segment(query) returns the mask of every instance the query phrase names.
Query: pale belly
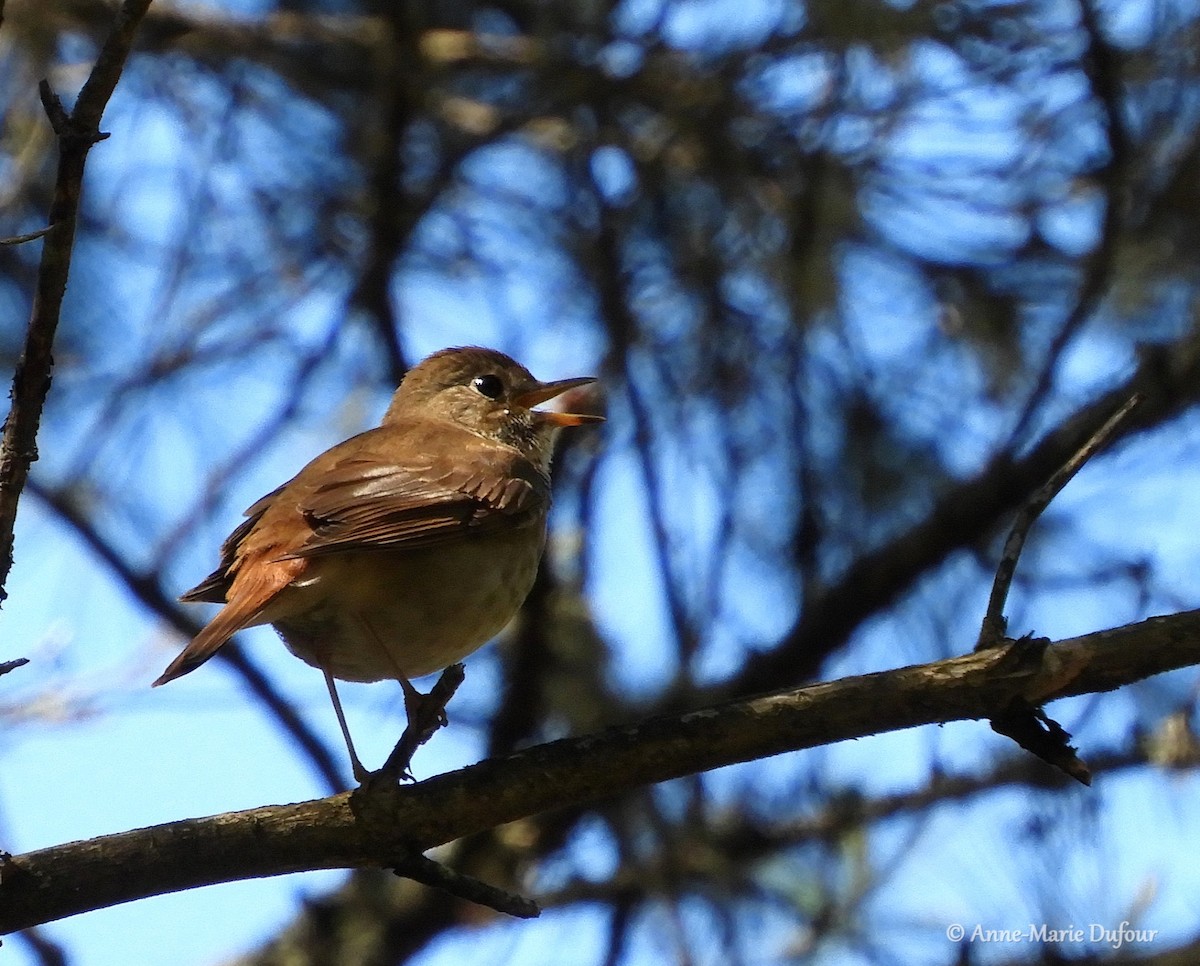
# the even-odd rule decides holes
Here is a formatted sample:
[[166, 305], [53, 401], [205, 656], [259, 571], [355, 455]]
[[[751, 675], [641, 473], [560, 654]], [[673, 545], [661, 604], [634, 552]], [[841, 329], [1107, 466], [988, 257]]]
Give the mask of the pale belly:
[[416, 678], [442, 669], [464, 658], [499, 633], [518, 611], [534, 582], [542, 547], [541, 527], [536, 534], [526, 531], [402, 553], [341, 553], [312, 559], [303, 579], [284, 591], [265, 615], [294, 655], [342, 680], [356, 681]]

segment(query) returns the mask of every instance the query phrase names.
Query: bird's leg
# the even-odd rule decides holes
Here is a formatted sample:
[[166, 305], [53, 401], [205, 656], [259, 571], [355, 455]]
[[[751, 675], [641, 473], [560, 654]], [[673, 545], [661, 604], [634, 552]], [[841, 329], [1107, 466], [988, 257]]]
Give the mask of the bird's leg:
[[406, 712], [406, 721], [410, 725], [419, 711], [421, 703], [425, 696], [414, 687], [408, 679], [402, 676], [397, 676], [402, 689]]
[[334, 678], [331, 673], [325, 670], [324, 675], [329, 693], [348, 751], [355, 780], [361, 784], [366, 780], [370, 773], [362, 764], [356, 753], [337, 691]]
[[415, 716], [419, 711], [422, 702], [426, 696], [417, 690], [410, 682], [407, 677], [400, 669], [391, 650], [385, 646], [379, 635], [367, 615], [360, 613], [355, 615], [361, 628], [371, 640], [380, 655], [391, 665], [402, 688], [406, 712], [406, 724], [411, 727]]
[[[398, 680], [402, 688], [403, 692], [407, 721], [410, 727], [415, 723], [419, 726], [422, 720], [423, 713], [430, 699], [430, 695], [420, 692], [404, 676], [398, 676]], [[437, 705], [437, 723], [440, 728], [448, 725], [448, 719], [444, 705]]]
[[388, 759], [377, 774], [392, 780], [412, 777], [408, 770], [408, 766], [417, 749], [446, 723], [445, 707], [463, 680], [465, 673], [462, 664], [455, 664], [445, 669], [429, 695], [420, 693], [403, 677], [399, 678], [404, 690], [406, 707], [409, 717], [408, 725]]
[[403, 778], [412, 779], [408, 766], [418, 747], [430, 738], [434, 732], [448, 723], [445, 707], [461, 679], [447, 690], [440, 679], [431, 694], [423, 694], [414, 687], [398, 665], [392, 651], [385, 646], [368, 617], [360, 613], [357, 617], [363, 629], [395, 671], [395, 676], [402, 688], [406, 712], [406, 728], [393, 751], [379, 771], [372, 774], [372, 780], [379, 778], [390, 781]]

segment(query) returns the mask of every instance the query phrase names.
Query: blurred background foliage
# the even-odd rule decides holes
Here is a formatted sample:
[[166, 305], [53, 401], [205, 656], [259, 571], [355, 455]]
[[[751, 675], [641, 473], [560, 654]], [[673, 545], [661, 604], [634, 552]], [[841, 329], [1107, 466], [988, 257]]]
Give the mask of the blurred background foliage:
[[[418, 758], [418, 772], [443, 771], [448, 746], [467, 759], [729, 695], [963, 653], [973, 646], [1013, 494], [1003, 474], [1074, 411], [1125, 381], [1140, 361], [1193, 351], [1197, 330], [1200, 153], [1196, 4], [1187, 0], [625, 0], [228, 0], [155, 3], [104, 123], [113, 136], [92, 152], [75, 264], [5, 620], [32, 608], [0, 656], [35, 659], [3, 683], [8, 744], [177, 701], [172, 730], [228, 737], [219, 711], [144, 688], [199, 617], [172, 599], [207, 571], [240, 510], [328, 445], [373, 423], [408, 364], [444, 344], [487, 343], [517, 356], [544, 379], [594, 371], [603, 378], [609, 421], [601, 433], [576, 433], [559, 458], [551, 550], [534, 594], [504, 640], [473, 658], [450, 727]], [[539, 926], [505, 924], [413, 884], [365, 873], [309, 891], [239, 963], [458, 963], [465, 954], [524, 963], [1047, 962], [1130, 953], [1101, 943], [956, 947], [945, 926], [1134, 924], [1161, 931], [1138, 963], [1200, 945], [1191, 862], [1195, 673], [1181, 672], [1115, 694], [1054, 707], [1098, 775], [1094, 789], [1073, 788], [978, 723], [879, 738], [697, 776], [585, 809], [545, 815], [455, 844], [443, 858], [464, 871], [542, 898], [549, 910]], [[1075, 481], [1035, 531], [1009, 610], [1013, 630], [1064, 637], [1194, 605], [1200, 435], [1188, 387], [1168, 386], [1174, 404]], [[0, 33], [0, 235], [41, 228], [56, 152], [36, 95], [42, 76], [68, 95], [82, 82], [113, 14], [105, 0], [8, 0]], [[345, 771], [319, 683], [262, 633], [234, 667], [309, 777], [296, 796], [337, 788]], [[14, 365], [36, 271], [37, 244], [0, 248], [0, 364]], [[381, 684], [353, 698], [384, 741], [401, 727], [399, 691]], [[18, 946], [33, 961], [108, 962], [51, 928]], [[969, 491], [971, 526], [945, 525], [934, 509]], [[230, 680], [210, 673], [194, 694], [225, 694]], [[5, 836], [27, 819], [6, 801]]]

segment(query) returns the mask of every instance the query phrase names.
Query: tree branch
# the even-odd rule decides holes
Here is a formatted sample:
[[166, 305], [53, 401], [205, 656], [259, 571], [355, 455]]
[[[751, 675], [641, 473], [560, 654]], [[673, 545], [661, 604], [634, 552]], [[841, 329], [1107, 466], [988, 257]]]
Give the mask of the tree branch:
[[864, 620], [885, 608], [920, 576], [940, 564], [951, 553], [985, 538], [1005, 515], [1017, 509], [1030, 494], [1071, 457], [1109, 416], [1136, 394], [1144, 398], [1135, 411], [1122, 421], [1105, 446], [1164, 423], [1200, 402], [1200, 336], [1193, 334], [1167, 346], [1145, 348], [1138, 368], [1125, 382], [1066, 417], [1025, 455], [1015, 459], [1001, 454], [975, 476], [948, 489], [924, 519], [880, 548], [856, 560], [836, 582], [806, 605], [798, 620], [775, 649], [752, 655], [722, 689], [729, 694], [757, 693], [814, 676], [828, 656], [838, 649]]
[[0, 246], [14, 246], [24, 244], [29, 242], [49, 235], [53, 230], [53, 226], [51, 225], [32, 232], [0, 239]]
[[67, 114], [45, 80], [40, 87], [43, 104], [59, 141], [59, 161], [33, 304], [23, 349], [14, 374], [11, 395], [12, 402], [0, 445], [0, 603], [7, 595], [4, 589], [13, 559], [13, 534], [20, 497], [32, 462], [37, 458], [36, 439], [51, 379], [52, 349], [69, 274], [86, 160], [90, 147], [107, 136], [99, 131], [99, 121], [125, 66], [138, 25], [151, 0], [125, 0], [71, 113]]
[[444, 891], [456, 897], [465, 899], [517, 918], [537, 918], [541, 911], [535, 902], [457, 872], [417, 853], [398, 861], [393, 870], [396, 874]]
[[1122, 405], [1025, 503], [1018, 512], [1006, 541], [997, 570], [977, 644], [978, 649], [1000, 643], [1006, 634], [1007, 626], [1004, 609], [1019, 558], [1031, 528], [1053, 499], [1095, 453], [1108, 442], [1116, 428], [1141, 401], [1141, 396], [1136, 394]]
[[0, 662], [0, 677], [12, 671], [29, 663], [28, 659], [24, 658], [19, 658], [8, 661]]
[[187, 820], [49, 848], [17, 857], [0, 856], [0, 932], [8, 932], [121, 902], [220, 882], [321, 868], [396, 866], [415, 853], [534, 813], [609, 797], [644, 785], [752, 759], [924, 724], [992, 717], [1016, 698], [1035, 706], [1060, 697], [1110, 690], [1155, 674], [1200, 662], [1200, 611], [1189, 611], [1067, 640], [1041, 649], [1010, 644], [942, 661], [860, 676], [678, 714], [546, 744], [407, 786], [380, 785], [323, 799]]

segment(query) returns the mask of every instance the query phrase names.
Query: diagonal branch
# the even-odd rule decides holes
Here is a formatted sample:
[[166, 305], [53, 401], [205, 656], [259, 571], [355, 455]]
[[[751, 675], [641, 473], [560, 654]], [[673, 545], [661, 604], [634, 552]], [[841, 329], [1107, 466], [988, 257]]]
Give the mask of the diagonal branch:
[[425, 695], [414, 710], [400, 739], [381, 768], [373, 775], [371, 779], [393, 782], [411, 777], [409, 769], [412, 759], [419, 747], [429, 741], [433, 734], [448, 723], [445, 708], [465, 678], [465, 669], [460, 662], [445, 668], [431, 691]]
[[1017, 698], [1035, 706], [1056, 698], [1113, 689], [1155, 674], [1200, 662], [1200, 612], [1191, 610], [1032, 649], [1014, 643], [937, 662], [855, 677], [645, 721], [535, 747], [405, 787], [380, 785], [323, 799], [188, 820], [0, 858], [0, 932], [7, 932], [127, 901], [214, 883], [321, 868], [392, 867], [417, 852], [543, 811], [600, 800], [648, 784], [745, 761], [923, 724], [991, 717]]
[[397, 862], [393, 870], [396, 874], [444, 891], [454, 896], [468, 900], [517, 918], [536, 918], [541, 913], [538, 905], [530, 900], [490, 885], [472, 877], [461, 874], [420, 854], [414, 854]]
[[19, 658], [11, 660], [0, 662], [0, 677], [12, 671], [29, 663], [28, 659], [24, 658]]
[[100, 119], [124, 68], [139, 23], [151, 0], [125, 0], [93, 69], [69, 115], [44, 80], [39, 91], [59, 143], [59, 161], [34, 298], [23, 349], [15, 371], [11, 391], [12, 402], [0, 444], [0, 603], [7, 596], [4, 587], [12, 565], [13, 535], [20, 496], [33, 461], [37, 459], [36, 439], [51, 378], [53, 344], [69, 275], [86, 158], [92, 146], [107, 136], [98, 131]]
[[0, 239], [0, 246], [14, 246], [27, 243], [49, 235], [53, 230], [53, 224], [34, 231], [15, 236]]
[[1005, 636], [1007, 625], [1003, 612], [1019, 558], [1031, 528], [1053, 499], [1093, 455], [1106, 444], [1122, 421], [1141, 401], [1142, 397], [1136, 393], [1130, 398], [1026, 501], [1019, 511], [1007, 538], [997, 570], [979, 637], [977, 647], [982, 648], [999, 643]]
[[[1106, 445], [1120, 424], [1142, 402], [1142, 395], [1135, 393], [1097, 429], [1093, 435], [1027, 499], [1018, 512], [1003, 548], [976, 646], [977, 650], [995, 646], [1006, 640], [1007, 621], [1003, 613], [1013, 577], [1029, 531], [1048, 505], [1092, 456]], [[1069, 742], [1070, 734], [1040, 708], [1017, 698], [1005, 710], [990, 720], [993, 730], [1014, 740], [1023, 748], [1086, 785], [1091, 785], [1091, 771]], [[1018, 643], [1027, 647], [1041, 647], [1041, 642], [1023, 637]]]
[[951, 553], [985, 539], [999, 523], [1072, 456], [1107, 418], [1135, 394], [1144, 397], [1137, 410], [1121, 423], [1107, 445], [1159, 426], [1200, 402], [1200, 336], [1194, 334], [1160, 349], [1146, 348], [1136, 371], [1118, 387], [1082, 406], [1050, 430], [1028, 453], [1015, 459], [1001, 454], [979, 473], [947, 490], [924, 519], [890, 542], [856, 560], [837, 581], [810, 602], [778, 647], [749, 657], [738, 674], [724, 685], [725, 694], [744, 694], [768, 691], [783, 682], [798, 682], [816, 675], [826, 658], [840, 648], [861, 623], [890, 604], [922, 575], [941, 564]]

